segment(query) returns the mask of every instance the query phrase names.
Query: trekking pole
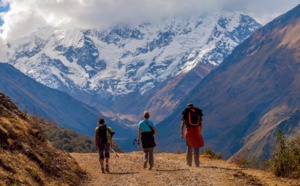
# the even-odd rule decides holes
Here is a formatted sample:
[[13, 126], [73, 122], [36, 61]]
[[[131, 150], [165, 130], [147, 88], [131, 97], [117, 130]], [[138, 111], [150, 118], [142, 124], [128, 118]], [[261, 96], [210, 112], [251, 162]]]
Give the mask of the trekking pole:
[[[139, 150], [140, 150], [140, 145], [138, 143], [137, 139], [134, 139], [133, 141], [133, 145]], [[136, 145], [137, 143], [138, 145], [139, 146]]]
[[136, 145], [137, 141], [135, 138], [133, 141], [133, 145], [137, 148], [138, 148]]
[[119, 156], [112, 147], [111, 149], [114, 154], [115, 152], [116, 157], [120, 158], [119, 157]]
[[155, 147], [157, 153], [158, 151], [159, 153], [159, 135], [157, 134], [155, 138], [156, 145], [156, 149]]

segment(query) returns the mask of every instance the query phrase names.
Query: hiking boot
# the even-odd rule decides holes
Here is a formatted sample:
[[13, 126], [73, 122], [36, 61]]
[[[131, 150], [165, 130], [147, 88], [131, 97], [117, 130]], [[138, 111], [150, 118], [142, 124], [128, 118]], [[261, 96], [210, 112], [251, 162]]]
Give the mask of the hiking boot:
[[149, 167], [149, 170], [152, 170], [152, 167]]
[[147, 161], [144, 161], [144, 162], [143, 166], [145, 170], [147, 167]]
[[110, 172], [109, 167], [110, 166], [106, 165], [105, 171], [109, 173]]
[[104, 173], [105, 173], [105, 171], [104, 167], [101, 167], [101, 172]]

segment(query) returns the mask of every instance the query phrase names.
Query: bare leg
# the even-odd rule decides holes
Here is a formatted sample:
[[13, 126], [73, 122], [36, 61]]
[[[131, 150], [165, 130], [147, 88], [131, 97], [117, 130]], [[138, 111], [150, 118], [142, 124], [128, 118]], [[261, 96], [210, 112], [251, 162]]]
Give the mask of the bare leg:
[[100, 162], [101, 170], [102, 173], [105, 173], [104, 166], [104, 159], [100, 159], [99, 162]]
[[144, 156], [145, 160], [144, 158], [144, 164], [143, 165], [144, 169], [147, 168], [147, 164], [149, 157], [149, 153], [148, 148], [144, 148]]
[[153, 152], [154, 148], [155, 147], [149, 149], [149, 166], [150, 164], [149, 170], [152, 170], [152, 168], [154, 165], [154, 161]]
[[194, 151], [194, 160], [196, 167], [199, 167], [199, 162], [200, 164], [199, 159], [199, 148], [195, 148]]
[[186, 155], [187, 165], [192, 166], [192, 146], [191, 148], [188, 144], [187, 149]]
[[103, 167], [104, 167], [104, 160], [102, 159], [100, 159], [100, 166]]

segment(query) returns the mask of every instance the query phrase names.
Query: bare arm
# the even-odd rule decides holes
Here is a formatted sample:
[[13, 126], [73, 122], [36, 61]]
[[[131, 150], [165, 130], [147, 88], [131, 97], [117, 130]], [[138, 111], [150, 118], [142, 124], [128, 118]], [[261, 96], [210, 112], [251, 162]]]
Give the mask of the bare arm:
[[96, 150], [98, 150], [98, 142], [99, 142], [97, 130], [95, 130], [95, 134], [94, 141]]
[[200, 121], [200, 132], [202, 135], [202, 121]]
[[138, 136], [137, 141], [138, 139], [138, 144], [140, 144], [141, 134], [141, 129], [138, 129]]
[[157, 134], [157, 131], [155, 127], [153, 127], [154, 133], [155, 134]]
[[110, 140], [110, 146], [112, 149], [113, 146], [112, 137]]
[[182, 120], [180, 128], [180, 137], [183, 138], [183, 133], [185, 125], [185, 120]]

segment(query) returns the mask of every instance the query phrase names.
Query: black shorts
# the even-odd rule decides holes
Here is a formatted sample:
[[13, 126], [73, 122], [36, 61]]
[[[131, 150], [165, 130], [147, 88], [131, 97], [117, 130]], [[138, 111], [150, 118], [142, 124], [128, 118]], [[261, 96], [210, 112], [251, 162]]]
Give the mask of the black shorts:
[[98, 149], [99, 147], [98, 153], [99, 151], [99, 159], [104, 159], [104, 157], [107, 158], [109, 158], [110, 154], [109, 151], [110, 153], [110, 143], [101, 143], [100, 145], [99, 143]]

